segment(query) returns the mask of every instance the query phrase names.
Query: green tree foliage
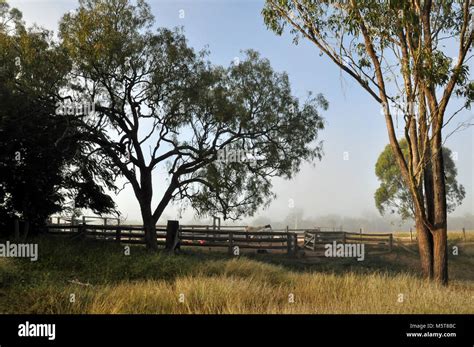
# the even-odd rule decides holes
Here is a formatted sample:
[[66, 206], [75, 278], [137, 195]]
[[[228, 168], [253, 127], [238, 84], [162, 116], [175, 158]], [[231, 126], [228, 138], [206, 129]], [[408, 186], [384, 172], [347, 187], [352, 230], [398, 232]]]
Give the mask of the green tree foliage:
[[3, 224], [2, 231], [7, 232], [11, 231], [10, 225], [12, 218], [20, 218], [38, 226], [43, 224], [49, 215], [62, 211], [68, 201], [74, 201], [75, 208], [89, 208], [98, 213], [111, 212], [115, 210], [115, 203], [105, 192], [105, 187], [114, 190], [114, 172], [103, 163], [98, 163], [98, 157], [88, 155], [87, 144], [83, 140], [83, 135], [78, 128], [73, 127], [70, 117], [56, 114], [56, 103], [62, 101], [59, 93], [66, 83], [66, 76], [71, 66], [63, 50], [52, 42], [50, 33], [40, 28], [26, 29], [21, 19], [21, 13], [15, 9], [11, 9], [3, 0], [0, 4], [0, 149], [0, 220]]
[[[381, 215], [383, 215], [388, 212], [395, 214], [396, 212], [403, 220], [414, 219], [414, 204], [410, 193], [402, 177], [399, 167], [398, 167], [390, 145], [387, 145], [378, 158], [375, 167], [375, 173], [381, 184], [374, 194], [375, 204]], [[453, 212], [457, 206], [461, 205], [465, 195], [465, 188], [457, 182], [457, 168], [453, 159], [451, 150], [447, 147], [443, 147], [444, 169], [446, 182], [448, 209], [449, 213]], [[408, 146], [406, 140], [401, 140], [400, 145], [405, 157], [408, 158]]]

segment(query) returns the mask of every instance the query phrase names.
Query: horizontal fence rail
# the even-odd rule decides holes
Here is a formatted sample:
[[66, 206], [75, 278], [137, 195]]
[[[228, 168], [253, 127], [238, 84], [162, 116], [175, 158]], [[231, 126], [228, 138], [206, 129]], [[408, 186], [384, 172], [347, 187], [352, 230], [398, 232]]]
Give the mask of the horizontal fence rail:
[[304, 235], [303, 244], [303, 248], [315, 252], [324, 252], [326, 245], [335, 242], [345, 244], [364, 244], [366, 251], [370, 251], [372, 253], [388, 253], [392, 251], [393, 247], [393, 234], [389, 233], [381, 234], [383, 233], [355, 233], [342, 231], [334, 232], [324, 232], [311, 230], [307, 230]]

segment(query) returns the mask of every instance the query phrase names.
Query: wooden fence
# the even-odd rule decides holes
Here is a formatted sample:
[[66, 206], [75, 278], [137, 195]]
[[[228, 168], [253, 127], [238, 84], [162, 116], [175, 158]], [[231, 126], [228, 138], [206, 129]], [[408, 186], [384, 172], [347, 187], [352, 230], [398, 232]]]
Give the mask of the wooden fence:
[[393, 235], [385, 233], [384, 234], [368, 233], [354, 233], [342, 231], [337, 231], [333, 232], [329, 231], [307, 230], [304, 234], [303, 247], [308, 250], [319, 253], [324, 252], [326, 244], [332, 244], [333, 242], [346, 244], [364, 244], [365, 251], [368, 253], [382, 253], [391, 252], [393, 247]]
[[116, 217], [112, 217], [110, 216], [106, 217], [94, 216], [82, 216], [78, 217], [70, 216], [51, 216], [48, 221], [50, 225], [54, 224], [71, 225], [85, 224], [98, 225], [120, 225], [121, 223], [120, 219]]
[[[366, 253], [380, 253], [391, 252], [393, 247], [393, 235], [385, 233], [356, 233], [341, 231], [330, 231], [322, 228], [308, 229], [287, 229], [255, 232], [246, 232], [243, 226], [189, 225], [180, 225], [175, 221], [176, 229], [173, 233], [169, 226], [157, 225], [157, 244], [172, 249], [186, 247], [206, 247], [211, 248], [216, 247], [226, 249], [232, 254], [236, 248], [241, 249], [270, 250], [280, 252], [285, 252], [291, 255], [296, 255], [299, 249], [311, 250], [313, 255], [320, 255], [324, 252], [326, 244], [336, 243], [351, 244], [363, 243]], [[80, 237], [93, 238], [99, 240], [119, 242], [131, 244], [145, 244], [145, 235], [143, 226], [121, 225], [96, 225], [82, 224], [74, 225], [68, 224], [49, 224], [48, 231], [52, 234], [65, 235], [69, 234], [73, 237]]]
[[[213, 229], [212, 226], [180, 226], [177, 235], [177, 241], [175, 245], [178, 248], [183, 246], [198, 247], [219, 247], [228, 249], [229, 252], [235, 252], [236, 247], [240, 249], [273, 250], [283, 251], [291, 255], [295, 255], [298, 247], [297, 234], [293, 232], [279, 232], [273, 231], [249, 232], [239, 229], [221, 226], [220, 230]], [[144, 229], [142, 226], [111, 225], [92, 225], [82, 224], [78, 225], [62, 224], [52, 224], [48, 226], [48, 233], [58, 235], [72, 235], [72, 237], [78, 237], [93, 238], [99, 240], [119, 242], [133, 244], [145, 244]], [[169, 232], [165, 226], [157, 226], [157, 241], [158, 245], [167, 245], [167, 236]]]

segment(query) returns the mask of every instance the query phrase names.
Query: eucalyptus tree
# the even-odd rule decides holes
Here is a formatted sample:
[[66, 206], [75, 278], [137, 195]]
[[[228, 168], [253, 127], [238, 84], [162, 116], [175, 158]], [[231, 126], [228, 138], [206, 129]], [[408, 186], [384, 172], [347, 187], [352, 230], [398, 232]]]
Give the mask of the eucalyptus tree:
[[[472, 0], [446, 0], [442, 1], [422, 0], [394, 0], [390, 1], [368, 0], [266, 0], [262, 13], [267, 27], [281, 35], [287, 26], [295, 36], [295, 42], [302, 38], [313, 43], [322, 55], [326, 56], [365, 90], [382, 107], [390, 144], [398, 166], [415, 205], [415, 215], [422, 268], [426, 276], [444, 284], [448, 282], [446, 190], [442, 149], [442, 130], [460, 110], [451, 112], [448, 105], [454, 94], [465, 99], [461, 108], [469, 106], [474, 94], [474, 84], [469, 79], [468, 63], [473, 39]], [[394, 124], [397, 113], [402, 113], [404, 124], [404, 133], [409, 149], [407, 159], [402, 153]], [[448, 39], [456, 45], [455, 54], [449, 54], [449, 45], [443, 45]]]
[[[207, 52], [196, 52], [188, 46], [181, 30], [151, 29], [154, 23], [149, 6], [143, 1], [132, 2], [125, 0], [82, 0], [77, 10], [64, 16], [59, 27], [62, 43], [72, 60], [74, 66], [70, 89], [72, 99], [95, 100], [95, 113], [81, 119], [82, 126], [89, 134], [89, 141], [96, 145], [95, 152], [111, 159], [132, 187], [139, 204], [144, 225], [147, 248], [157, 249], [156, 224], [166, 207], [173, 202], [182, 202], [191, 206], [200, 216], [221, 213], [226, 220], [252, 214], [261, 206], [267, 204], [273, 197], [271, 179], [276, 176], [290, 178], [298, 171], [302, 162], [322, 157], [321, 144], [316, 142], [318, 131], [323, 129], [323, 121], [317, 110], [327, 107], [327, 101], [320, 95], [309, 95], [305, 103], [292, 96], [288, 75], [274, 71], [268, 60], [261, 58], [257, 52], [247, 51], [241, 61], [235, 61], [227, 67], [213, 65], [206, 59]], [[159, 168], [167, 176], [154, 185], [153, 178]], [[154, 196], [154, 189], [158, 186], [162, 191], [158, 197]]]

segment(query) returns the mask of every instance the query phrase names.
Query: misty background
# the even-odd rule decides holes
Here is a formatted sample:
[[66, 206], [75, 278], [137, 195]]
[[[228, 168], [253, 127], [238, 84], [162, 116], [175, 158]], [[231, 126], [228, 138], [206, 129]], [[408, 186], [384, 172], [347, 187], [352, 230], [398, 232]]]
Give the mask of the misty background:
[[[321, 114], [325, 120], [325, 130], [321, 131], [318, 139], [324, 142], [324, 155], [321, 161], [304, 164], [298, 174], [290, 181], [275, 178], [273, 190], [278, 196], [267, 209], [259, 211], [257, 215], [234, 223], [241, 225], [260, 225], [271, 224], [273, 228], [302, 228], [318, 226], [355, 231], [383, 231], [408, 230], [414, 223], [410, 221], [404, 223], [396, 216], [380, 216], [376, 209], [373, 196], [379, 184], [374, 172], [376, 160], [388, 141], [385, 123], [378, 104], [364, 91], [325, 57], [320, 57], [315, 46], [303, 40], [296, 46], [288, 34], [279, 37], [267, 30], [260, 15], [264, 0], [149, 0], [158, 27], [183, 27], [189, 45], [196, 50], [209, 49], [212, 63], [226, 66], [243, 57], [242, 50], [253, 49], [269, 60], [276, 71], [287, 71], [291, 82], [293, 94], [304, 100], [307, 92], [322, 93], [329, 102], [329, 110]], [[474, 229], [474, 126], [447, 137], [445, 144], [457, 156], [458, 182], [466, 188], [466, 196], [463, 202], [448, 219], [448, 230]], [[36, 24], [55, 31], [63, 14], [77, 7], [78, 2], [74, 0], [9, 0], [11, 6], [20, 9], [28, 26]], [[139, 207], [130, 186], [126, 186], [124, 190], [114, 199], [127, 223], [141, 223]], [[179, 206], [169, 205], [159, 223], [164, 223], [166, 219], [178, 219], [182, 224], [201, 223], [212, 223], [211, 219], [197, 220], [191, 209], [182, 210]], [[454, 130], [460, 122], [474, 122], [473, 110], [462, 111], [444, 131], [445, 136]], [[157, 200], [164, 192], [165, 169], [160, 168], [154, 172], [154, 195]], [[403, 137], [403, 124], [400, 120], [399, 135]], [[470, 61], [471, 72], [474, 67]]]

